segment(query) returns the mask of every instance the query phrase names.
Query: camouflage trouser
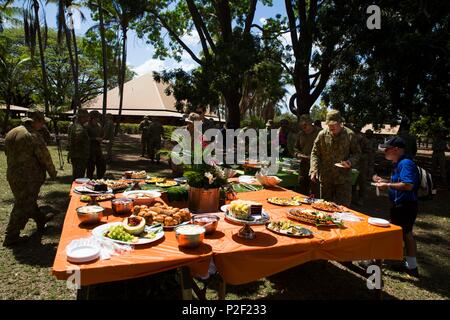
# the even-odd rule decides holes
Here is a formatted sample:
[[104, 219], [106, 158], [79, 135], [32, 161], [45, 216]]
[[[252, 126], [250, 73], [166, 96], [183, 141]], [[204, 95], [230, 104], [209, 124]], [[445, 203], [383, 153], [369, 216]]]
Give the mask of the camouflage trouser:
[[102, 149], [99, 145], [98, 147], [92, 148], [91, 149], [90, 157], [87, 164], [87, 176], [90, 180], [94, 178], [94, 172], [96, 168], [96, 173], [97, 179], [101, 179], [103, 178], [106, 171], [106, 161], [103, 155]]
[[367, 178], [371, 180], [373, 175], [374, 175], [375, 156], [375, 153], [369, 153], [368, 155], [367, 172]]
[[20, 232], [26, 225], [29, 219], [32, 218], [40, 228], [45, 222], [45, 216], [39, 210], [37, 202], [38, 196], [42, 183], [36, 182], [21, 182], [9, 181], [9, 184], [15, 199], [13, 209], [10, 215], [9, 222], [6, 231], [5, 239], [15, 239], [20, 236]]
[[107, 160], [110, 161], [111, 161], [112, 157], [112, 153], [113, 139], [110, 139], [106, 146]]
[[309, 195], [314, 194], [315, 197], [319, 197], [319, 182], [315, 182], [315, 183], [310, 180], [309, 171], [310, 169], [309, 160], [308, 163], [301, 162], [300, 166], [299, 179], [299, 192], [304, 195], [309, 196]]
[[87, 159], [72, 158], [71, 162], [72, 164], [72, 174], [73, 180], [77, 179], [78, 178], [84, 178], [86, 174], [87, 165], [88, 161]]
[[350, 205], [352, 196], [352, 187], [351, 182], [344, 184], [334, 184], [331, 182], [321, 182], [320, 187], [321, 198], [325, 200], [334, 202], [341, 205], [348, 206]]
[[148, 138], [144, 137], [142, 137], [141, 140], [141, 144], [142, 150], [141, 155], [144, 156], [147, 154], [149, 157], [150, 153], [150, 140]]
[[158, 162], [160, 159], [160, 155], [158, 152], [161, 148], [161, 140], [159, 139], [149, 139], [148, 146], [149, 149], [148, 150], [149, 158], [152, 160], [156, 159]]

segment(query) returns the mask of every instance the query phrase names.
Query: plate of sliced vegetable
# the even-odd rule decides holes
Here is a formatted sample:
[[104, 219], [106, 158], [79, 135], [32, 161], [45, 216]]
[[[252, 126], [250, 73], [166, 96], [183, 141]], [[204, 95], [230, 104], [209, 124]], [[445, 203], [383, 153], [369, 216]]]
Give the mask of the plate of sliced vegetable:
[[275, 233], [287, 236], [296, 237], [309, 237], [313, 236], [313, 233], [308, 229], [301, 226], [301, 225], [288, 220], [281, 220], [279, 221], [272, 221], [266, 224], [266, 228], [271, 231]]
[[303, 203], [301, 201], [295, 200], [291, 198], [286, 198], [274, 197], [270, 197], [272, 198], [268, 198], [267, 200], [269, 203], [281, 206], [299, 206]]
[[124, 222], [113, 222], [98, 226], [92, 230], [92, 234], [97, 237], [109, 239], [116, 243], [120, 244], [137, 245], [142, 245], [151, 243], [156, 241], [164, 237], [164, 233], [162, 225], [149, 226], [145, 226], [142, 232], [135, 234], [130, 233], [124, 225]]

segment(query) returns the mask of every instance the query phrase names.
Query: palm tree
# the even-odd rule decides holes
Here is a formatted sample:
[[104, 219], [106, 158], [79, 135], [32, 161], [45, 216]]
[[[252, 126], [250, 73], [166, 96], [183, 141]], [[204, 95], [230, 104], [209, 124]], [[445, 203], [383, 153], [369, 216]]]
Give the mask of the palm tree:
[[14, 25], [18, 25], [21, 21], [15, 17], [21, 14], [21, 9], [13, 6], [13, 0], [3, 0], [1, 1], [0, 2], [0, 32], [3, 32], [4, 26], [5, 23], [9, 23]]
[[105, 29], [104, 14], [109, 12], [103, 8], [103, 0], [95, 0], [93, 1], [88, 1], [88, 4], [92, 7], [97, 7], [98, 12], [99, 16], [99, 25], [92, 28], [95, 28], [99, 27], [100, 33], [101, 42], [102, 50], [102, 54], [103, 88], [103, 95], [102, 112], [103, 122], [104, 124], [107, 107], [107, 101], [108, 79], [107, 53], [106, 39], [105, 34]]
[[0, 56], [0, 98], [5, 102], [6, 106], [6, 112], [3, 125], [3, 130], [5, 133], [8, 123], [11, 103], [17, 88], [18, 84], [20, 80], [20, 75], [19, 71], [27, 62], [32, 60], [28, 57], [20, 59], [15, 58], [9, 59], [5, 56]]
[[39, 14], [40, 7], [43, 3], [39, 0], [27, 0], [24, 4], [23, 15], [24, 21], [25, 43], [29, 47], [32, 59], [33, 59], [36, 47], [36, 36], [37, 34], [39, 48], [40, 60], [42, 75], [42, 81], [44, 93], [44, 98], [45, 112], [48, 113], [49, 111], [48, 96], [47, 73], [46, 68], [45, 58], [44, 54], [45, 44], [47, 40], [47, 27], [45, 15], [45, 10], [43, 10], [44, 36], [42, 36], [41, 31], [40, 21]]
[[[72, 105], [74, 112], [80, 107], [79, 90], [79, 72], [78, 49], [74, 25], [73, 18], [73, 9], [79, 10], [82, 21], [86, 18], [84, 16], [79, 9], [80, 5], [72, 0], [47, 0], [47, 3], [55, 3], [58, 9], [56, 19], [57, 19], [58, 39], [58, 43], [62, 46], [62, 35], [64, 34], [66, 38], [66, 43], [69, 54], [69, 61], [71, 65], [72, 75], [74, 83], [74, 96], [72, 101]], [[69, 22], [69, 27], [67, 24], [67, 19]], [[73, 43], [73, 52], [72, 49], [72, 41]]]
[[141, 0], [128, 1], [126, 0], [114, 0], [112, 1], [114, 12], [114, 17], [116, 21], [120, 28], [121, 38], [122, 43], [121, 48], [122, 55], [119, 73], [119, 93], [120, 97], [119, 104], [119, 115], [117, 125], [118, 127], [120, 124], [120, 118], [122, 113], [123, 101], [123, 91], [125, 79], [126, 71], [127, 47], [126, 48], [127, 40], [127, 33], [129, 29], [130, 22], [142, 15], [147, 4], [147, 1]]

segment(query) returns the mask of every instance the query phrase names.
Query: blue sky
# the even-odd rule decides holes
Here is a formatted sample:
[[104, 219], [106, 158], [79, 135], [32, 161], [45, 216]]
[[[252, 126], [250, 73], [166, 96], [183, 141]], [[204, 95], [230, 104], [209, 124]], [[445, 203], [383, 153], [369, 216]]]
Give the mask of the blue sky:
[[[128, 35], [127, 56], [127, 65], [137, 73], [137, 76], [154, 71], [159, 71], [164, 69], [181, 68], [188, 70], [196, 67], [197, 65], [190, 57], [187, 53], [183, 54], [182, 62], [178, 63], [172, 59], [167, 59], [163, 61], [157, 59], [153, 59], [153, 49], [151, 45], [145, 43], [145, 39], [140, 39], [136, 36], [135, 32], [131, 30]], [[264, 23], [265, 18], [273, 17], [277, 14], [285, 15], [284, 1], [280, 0], [273, 0], [273, 7], [264, 6], [260, 3], [258, 3], [254, 19], [254, 23], [260, 24]], [[76, 34], [83, 35], [94, 23], [92, 20], [88, 9], [83, 8], [81, 9], [87, 20], [83, 22], [75, 22]], [[56, 6], [53, 4], [48, 4], [45, 11], [47, 22], [50, 28], [56, 28]], [[196, 51], [200, 50], [199, 40], [197, 34], [183, 36], [184, 40]], [[290, 96], [295, 90], [289, 86], [286, 101], [288, 101]], [[285, 34], [285, 41], [289, 41], [289, 35]]]

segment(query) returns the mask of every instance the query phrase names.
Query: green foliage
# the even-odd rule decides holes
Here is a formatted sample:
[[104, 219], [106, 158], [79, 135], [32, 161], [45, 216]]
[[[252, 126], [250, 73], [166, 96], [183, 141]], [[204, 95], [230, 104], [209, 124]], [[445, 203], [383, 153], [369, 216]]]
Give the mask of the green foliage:
[[[217, 166], [210, 165], [204, 164], [199, 165], [187, 165], [184, 172], [183, 176], [187, 178], [188, 184], [191, 187], [208, 189], [211, 188], [219, 188], [225, 186], [228, 182], [223, 169]], [[210, 180], [208, 177], [209, 174]]]
[[445, 122], [441, 116], [437, 118], [432, 116], [421, 116], [418, 120], [414, 121], [411, 125], [411, 133], [417, 135], [417, 136], [430, 137], [434, 136], [436, 133], [441, 132], [447, 130]]
[[139, 128], [139, 124], [127, 123], [120, 123], [120, 131], [127, 134], [136, 134], [140, 133]]
[[258, 129], [264, 129], [265, 127], [265, 122], [262, 118], [254, 116], [251, 116], [246, 118], [241, 121], [241, 127], [246, 127]]
[[178, 201], [188, 201], [188, 190], [186, 186], [176, 186], [168, 188], [167, 187], [166, 193], [167, 191], [167, 197], [169, 202]]

